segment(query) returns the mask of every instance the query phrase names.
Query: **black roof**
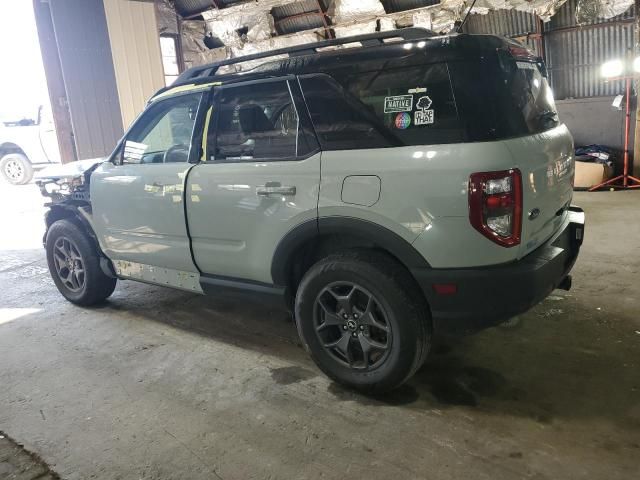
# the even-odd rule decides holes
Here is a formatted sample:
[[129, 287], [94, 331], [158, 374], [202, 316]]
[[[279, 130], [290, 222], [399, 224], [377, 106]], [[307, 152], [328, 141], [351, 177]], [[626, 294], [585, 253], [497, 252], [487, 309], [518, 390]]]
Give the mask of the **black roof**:
[[[332, 40], [230, 59], [189, 69], [182, 73], [172, 85], [159, 91], [159, 93], [181, 85], [217, 82], [229, 83], [282, 75], [333, 72], [343, 70], [347, 73], [405, 66], [424, 63], [427, 57], [430, 62], [447, 61], [476, 57], [519, 44], [507, 38], [492, 35], [458, 34], [439, 36], [425, 29], [412, 28]], [[262, 59], [266, 62], [250, 70], [234, 73], [222, 74], [218, 73], [221, 67]], [[344, 47], [351, 42], [363, 45], [353, 48]], [[287, 54], [287, 58], [268, 59]]]

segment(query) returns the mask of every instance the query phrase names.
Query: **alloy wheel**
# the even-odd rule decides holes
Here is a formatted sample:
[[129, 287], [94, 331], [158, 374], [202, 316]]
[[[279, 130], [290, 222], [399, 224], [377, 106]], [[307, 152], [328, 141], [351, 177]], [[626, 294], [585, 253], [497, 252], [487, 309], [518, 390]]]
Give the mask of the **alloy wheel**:
[[335, 360], [353, 369], [364, 370], [374, 369], [384, 362], [390, 351], [392, 331], [388, 316], [375, 296], [362, 286], [352, 282], [338, 282], [325, 287], [317, 297], [314, 310], [314, 326], [321, 344], [324, 348]]
[[79, 292], [84, 288], [85, 280], [85, 269], [83, 259], [75, 243], [68, 238], [63, 236], [58, 238], [54, 245], [53, 256], [56, 272], [59, 278], [68, 290], [72, 292]]

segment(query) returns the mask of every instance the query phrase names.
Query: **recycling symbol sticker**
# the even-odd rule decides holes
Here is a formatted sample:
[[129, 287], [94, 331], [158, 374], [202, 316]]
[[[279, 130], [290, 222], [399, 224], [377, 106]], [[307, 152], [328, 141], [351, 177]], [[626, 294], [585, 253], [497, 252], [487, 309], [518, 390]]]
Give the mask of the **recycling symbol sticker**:
[[432, 99], [428, 96], [422, 96], [418, 101], [416, 105], [417, 109], [414, 116], [414, 125], [426, 125], [434, 123], [434, 110], [430, 108], [432, 104]]

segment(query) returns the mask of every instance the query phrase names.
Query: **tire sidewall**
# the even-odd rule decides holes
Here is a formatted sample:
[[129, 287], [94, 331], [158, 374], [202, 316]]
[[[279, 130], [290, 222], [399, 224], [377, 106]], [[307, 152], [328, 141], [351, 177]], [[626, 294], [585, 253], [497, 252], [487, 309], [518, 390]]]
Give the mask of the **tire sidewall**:
[[[99, 277], [100, 273], [99, 259], [90, 241], [82, 231], [72, 222], [68, 220], [58, 220], [48, 230], [46, 240], [46, 252], [47, 260], [51, 276], [56, 286], [60, 292], [65, 298], [73, 303], [84, 305], [92, 303], [92, 287], [102, 280]], [[75, 245], [82, 258], [85, 271], [85, 279], [83, 287], [79, 292], [71, 292], [64, 284], [59, 277], [55, 267], [55, 263], [53, 257], [55, 242], [61, 237], [68, 237]]]
[[[296, 300], [296, 322], [299, 334], [305, 347], [321, 370], [331, 378], [356, 389], [370, 391], [382, 391], [391, 389], [405, 381], [413, 372], [422, 348], [422, 337], [426, 331], [419, 324], [422, 320], [416, 313], [415, 305], [404, 295], [399, 285], [375, 267], [363, 262], [349, 261], [351, 262], [336, 262], [330, 269], [321, 264], [311, 268], [301, 283]], [[372, 370], [357, 370], [341, 364], [322, 346], [315, 329], [314, 320], [314, 312], [317, 296], [330, 283], [348, 281], [358, 284], [373, 294], [386, 315], [391, 328], [391, 349], [383, 363]]]
[[[25, 155], [18, 153], [11, 153], [4, 156], [0, 161], [0, 171], [5, 181], [13, 185], [24, 185], [30, 182], [33, 176], [33, 168], [27, 157]], [[23, 174], [21, 178], [16, 180], [9, 177], [6, 173], [6, 165], [12, 161], [17, 161], [21, 163], [23, 170]]]

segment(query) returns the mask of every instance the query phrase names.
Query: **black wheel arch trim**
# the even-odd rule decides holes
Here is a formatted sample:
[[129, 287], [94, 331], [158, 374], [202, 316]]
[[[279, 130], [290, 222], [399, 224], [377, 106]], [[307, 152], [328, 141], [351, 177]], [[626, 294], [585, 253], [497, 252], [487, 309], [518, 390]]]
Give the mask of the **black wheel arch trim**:
[[306, 243], [327, 235], [347, 235], [360, 238], [365, 242], [372, 243], [395, 257], [409, 270], [417, 268], [431, 268], [425, 258], [405, 239], [385, 227], [370, 221], [354, 217], [332, 216], [305, 221], [288, 232], [279, 243], [275, 251], [271, 269], [271, 273], [274, 284], [286, 286], [288, 282], [290, 256]]

